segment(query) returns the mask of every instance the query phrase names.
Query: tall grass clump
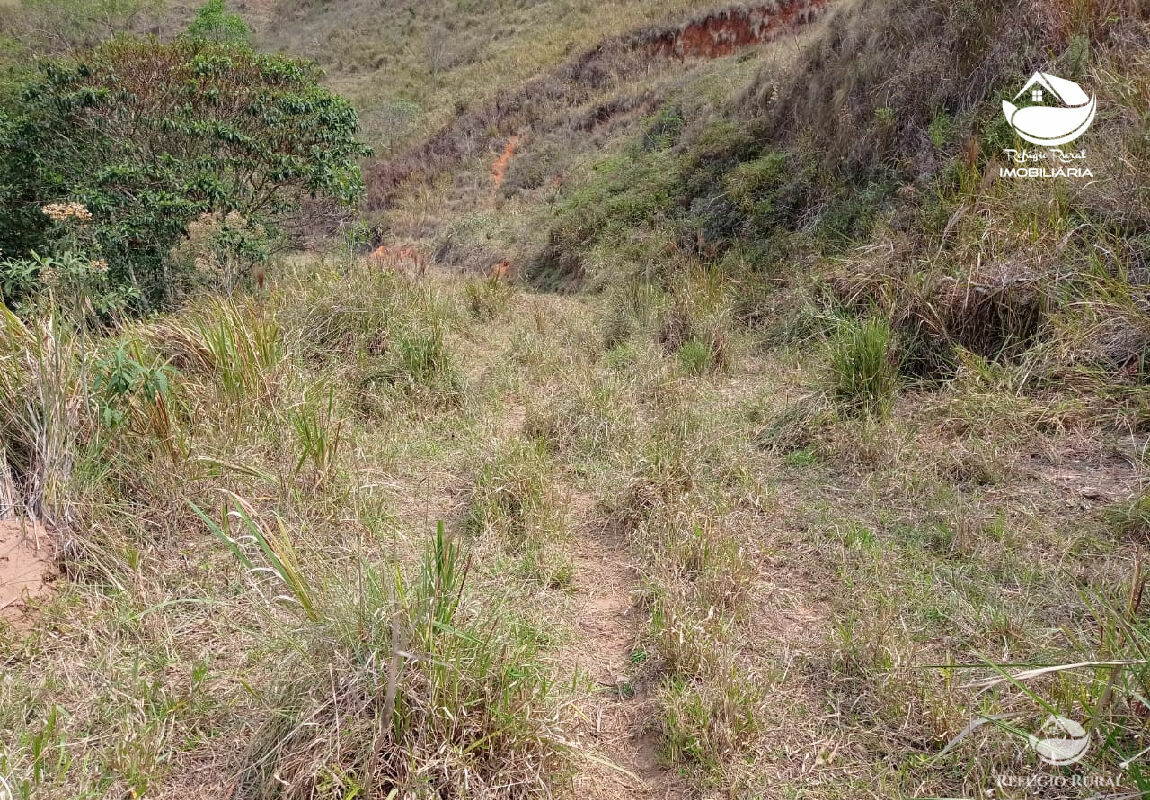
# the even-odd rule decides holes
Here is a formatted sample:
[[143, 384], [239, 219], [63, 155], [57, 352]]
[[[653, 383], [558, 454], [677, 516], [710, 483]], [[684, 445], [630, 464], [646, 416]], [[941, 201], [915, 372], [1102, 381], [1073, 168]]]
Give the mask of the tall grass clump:
[[547, 586], [565, 585], [570, 577], [571, 568], [568, 557], [563, 550], [563, 524], [562, 503], [552, 480], [552, 466], [539, 440], [515, 439], [502, 451], [481, 465], [470, 493], [465, 529], [474, 537], [492, 537], [500, 550], [519, 559], [519, 571]]
[[721, 666], [706, 682], [692, 682], [679, 677], [668, 680], [660, 687], [658, 700], [661, 712], [659, 721], [666, 758], [673, 764], [687, 764], [699, 772], [703, 781], [721, 779], [726, 762], [740, 753], [754, 739], [762, 725], [760, 719], [765, 692], [752, 675], [742, 671], [732, 663]]
[[692, 338], [684, 342], [678, 349], [678, 356], [680, 364], [686, 373], [695, 376], [701, 376], [712, 368], [714, 361], [712, 350], [702, 341]]
[[495, 273], [487, 277], [471, 279], [464, 284], [463, 290], [468, 308], [474, 317], [481, 320], [499, 318], [507, 313], [514, 297], [514, 289], [510, 283]]
[[197, 330], [206, 348], [226, 395], [233, 400], [240, 400], [249, 394], [264, 388], [263, 377], [283, 356], [278, 326], [273, 319], [256, 315], [248, 316], [232, 305], [221, 302], [210, 316], [197, 322]]
[[676, 357], [686, 374], [699, 375], [714, 370], [724, 370], [731, 365], [733, 355], [731, 342], [732, 316], [725, 285], [718, 273], [693, 263], [675, 264], [675, 271], [654, 280], [636, 275], [610, 291], [603, 327], [604, 348], [610, 353], [640, 335], [654, 342], [666, 353]]
[[381, 379], [395, 392], [417, 404], [443, 409], [456, 408], [462, 405], [465, 398], [465, 379], [453, 353], [446, 343], [442, 326], [434, 325], [429, 329], [411, 329], [402, 331], [390, 345], [382, 369], [368, 379]]
[[898, 372], [895, 358], [894, 337], [888, 321], [872, 316], [860, 319], [847, 319], [842, 321], [833, 335], [830, 344], [831, 385], [836, 399], [849, 409], [885, 416], [890, 411], [898, 386]]
[[655, 326], [667, 303], [665, 293], [657, 286], [649, 282], [633, 279], [612, 287], [608, 290], [603, 323], [603, 345], [605, 351], [609, 351], [625, 343], [635, 335], [649, 331]]
[[386, 349], [388, 336], [395, 325], [404, 318], [411, 293], [400, 276], [389, 270], [372, 269], [365, 259], [352, 259], [346, 265], [327, 260], [299, 265], [294, 273], [288, 273], [294, 284], [284, 297], [285, 307], [280, 315], [292, 350], [300, 353], [310, 362], [325, 364], [333, 360], [342, 360], [359, 355], [370, 356], [378, 355]]
[[1150, 491], [1144, 490], [1131, 500], [1116, 504], [1106, 510], [1105, 516], [1112, 529], [1119, 535], [1138, 542], [1150, 542]]
[[565, 380], [558, 385], [556, 390], [538, 398], [538, 403], [528, 407], [522, 431], [546, 449], [567, 459], [595, 460], [609, 457], [615, 451], [624, 450], [634, 442], [636, 423], [632, 397], [628, 393], [624, 382], [612, 376], [605, 378], [589, 370], [568, 373]]
[[442, 523], [410, 580], [398, 568], [361, 565], [359, 576], [317, 591], [316, 617], [304, 633], [290, 632], [301, 658], [282, 665], [287, 682], [267, 692], [268, 714], [240, 758], [236, 798], [397, 797], [410, 796], [515, 798], [532, 795], [546, 796], [566, 773], [567, 753], [560, 731], [556, 699], [559, 688], [538, 658], [539, 630], [515, 617], [499, 599], [484, 595], [481, 602], [470, 593], [471, 560], [461, 545], [446, 535]]
[[724, 370], [731, 365], [732, 357], [731, 337], [732, 321], [725, 283], [716, 271], [688, 265], [684, 274], [674, 279], [669, 292], [669, 301], [663, 310], [656, 334], [657, 341], [669, 353], [676, 354], [682, 367], [689, 375], [700, 375], [711, 370]]
[[270, 405], [278, 390], [277, 370], [285, 360], [285, 348], [280, 324], [276, 316], [256, 302], [211, 298], [185, 315], [172, 315], [140, 328], [143, 339], [173, 367], [185, 373], [200, 376], [215, 384], [223, 399], [234, 407], [259, 399]]
[[390, 414], [398, 406], [410, 411], [449, 411], [463, 407], [467, 392], [466, 379], [448, 336], [463, 319], [455, 296], [431, 284], [408, 281], [390, 271], [374, 268], [368, 260], [354, 259], [345, 265], [321, 262], [322, 272], [304, 271], [306, 267], [290, 274], [296, 286], [282, 297], [283, 306], [274, 317], [284, 327], [284, 349], [299, 353], [307, 364], [345, 373], [360, 412], [372, 416]]
[[316, 484], [326, 482], [334, 474], [342, 440], [343, 421], [339, 416], [335, 401], [335, 391], [329, 387], [325, 403], [309, 396], [291, 415], [292, 424], [295, 431], [300, 454], [295, 466], [296, 473], [309, 464]]
[[190, 503], [192, 509], [216, 538], [230, 550], [254, 581], [259, 576], [270, 576], [273, 583], [272, 596], [276, 601], [284, 601], [297, 605], [310, 622], [320, 621], [320, 609], [316, 598], [317, 592], [304, 572], [291, 534], [282, 518], [276, 515], [276, 528], [269, 528], [258, 520], [250, 505], [237, 496], [229, 493], [222, 510], [221, 521], [217, 523], [195, 504]]
[[23, 514], [61, 523], [65, 514], [65, 488], [70, 478], [80, 434], [79, 418], [83, 407], [84, 385], [81, 344], [73, 325], [60, 314], [53, 312], [26, 323], [0, 304], [0, 460], [6, 463], [14, 489], [14, 503]]

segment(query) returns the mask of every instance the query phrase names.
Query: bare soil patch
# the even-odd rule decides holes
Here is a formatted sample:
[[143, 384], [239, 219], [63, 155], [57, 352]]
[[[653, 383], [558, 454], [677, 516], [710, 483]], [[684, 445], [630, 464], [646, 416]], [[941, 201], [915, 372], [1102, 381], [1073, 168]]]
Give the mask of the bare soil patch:
[[[582, 745], [590, 754], [584, 769], [574, 779], [575, 796], [592, 800], [614, 800], [618, 798], [687, 798], [686, 788], [660, 762], [657, 734], [649, 727], [655, 713], [649, 683], [639, 680], [638, 667], [631, 663], [631, 655], [645, 620], [633, 601], [634, 574], [626, 547], [609, 539], [609, 530], [597, 519], [590, 519], [575, 536], [572, 590], [575, 602], [572, 612], [576, 639], [562, 656], [572, 670], [581, 669], [593, 680], [592, 691], [580, 702], [579, 711], [585, 723], [580, 734]], [[585, 518], [594, 501], [577, 497], [571, 500], [577, 518]]]
[[0, 619], [18, 626], [26, 624], [31, 613], [33, 601], [47, 596], [50, 590], [48, 585], [53, 576], [50, 536], [45, 529], [37, 525], [16, 519], [0, 520]]
[[1130, 500], [1138, 486], [1138, 470], [1127, 460], [1110, 454], [1095, 452], [1080, 445], [1078, 449], [1069, 453], [1059, 453], [1057, 458], [1032, 456], [1026, 476], [1038, 482], [1039, 486], [1055, 492], [1069, 504], [1087, 506]]

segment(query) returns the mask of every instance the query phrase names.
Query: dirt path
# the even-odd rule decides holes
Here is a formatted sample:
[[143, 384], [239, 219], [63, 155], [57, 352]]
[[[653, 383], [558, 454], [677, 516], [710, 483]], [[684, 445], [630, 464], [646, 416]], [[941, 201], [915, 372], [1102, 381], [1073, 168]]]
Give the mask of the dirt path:
[[632, 653], [645, 623], [644, 612], [633, 603], [634, 571], [625, 545], [612, 540], [602, 521], [594, 517], [589, 498], [573, 498], [574, 519], [588, 520], [575, 531], [572, 620], [576, 637], [563, 656], [565, 663], [586, 673], [592, 682], [590, 693], [580, 702], [579, 711], [585, 722], [579, 738], [589, 756], [574, 781], [575, 797], [588, 800], [614, 800], [618, 798], [686, 798], [686, 791], [659, 762], [657, 734], [650, 728], [654, 710], [650, 684], [637, 680], [637, 666], [632, 663]]

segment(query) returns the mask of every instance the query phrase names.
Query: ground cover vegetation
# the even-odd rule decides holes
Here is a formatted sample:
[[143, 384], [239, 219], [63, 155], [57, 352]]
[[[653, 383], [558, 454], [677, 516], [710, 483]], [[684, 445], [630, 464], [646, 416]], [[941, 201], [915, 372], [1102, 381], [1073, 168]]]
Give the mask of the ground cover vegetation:
[[[1134, 2], [781, 2], [726, 10], [706, 4], [627, 2], [599, 18], [590, 3], [384, 4], [384, 20], [359, 0], [204, 5], [22, 2], [0, 28], [8, 36], [1, 109], [0, 544], [30, 563], [45, 592], [0, 603], [0, 773], [17, 797], [458, 798], [581, 796], [600, 798], [1139, 797], [1147, 790], [1146, 458], [1150, 337], [1150, 17]], [[1037, 68], [1077, 81], [1098, 98], [1098, 117], [1083, 139], [1095, 180], [1002, 179], [1003, 149], [1021, 147], [1000, 111]], [[1058, 767], [1038, 758], [1053, 715], [1083, 725], [1083, 758]]]

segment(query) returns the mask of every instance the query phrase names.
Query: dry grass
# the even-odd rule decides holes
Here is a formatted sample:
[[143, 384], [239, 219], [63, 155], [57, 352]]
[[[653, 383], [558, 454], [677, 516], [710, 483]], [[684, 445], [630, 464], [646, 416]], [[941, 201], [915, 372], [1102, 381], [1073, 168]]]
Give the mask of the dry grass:
[[[832, 798], [844, 773], [857, 790], [878, 783], [895, 793], [963, 791], [1018, 763], [1013, 739], [988, 729], [940, 757], [944, 744], [978, 714], [1010, 712], [1024, 725], [1046, 703], [1081, 718], [1107, 687], [1082, 671], [977, 695], [955, 671], [926, 664], [1062, 663], [1130, 654], [1139, 626], [1113, 616], [1113, 633], [1098, 641], [1092, 619], [1128, 592], [1139, 505], [1123, 493], [1141, 476], [1141, 465], [1108, 457], [1096, 416], [1047, 400], [1004, 393], [1012, 368], [971, 362], [942, 391], [902, 393], [885, 419], [839, 416], [820, 393], [827, 367], [798, 344], [762, 355], [730, 325], [728, 369], [696, 376], [659, 340], [669, 303], [660, 291], [632, 295], [627, 336], [606, 351], [588, 348], [617, 317], [580, 300], [539, 299], [511, 290], [507, 315], [476, 318], [469, 309], [467, 278], [383, 282], [386, 314], [353, 313], [360, 282], [381, 280], [354, 263], [332, 284], [305, 277], [331, 267], [312, 262], [284, 275], [258, 307], [213, 300], [189, 314], [125, 331], [176, 365], [170, 394], [176, 458], [148, 426], [127, 425], [78, 443], [66, 494], [80, 531], [60, 584], [25, 641], [7, 646], [13, 676], [0, 707], [16, 737], [4, 740], [7, 775], [47, 796], [74, 796], [104, 786], [211, 794], [217, 774], [243, 796], [297, 796], [419, 786], [442, 794], [463, 781], [486, 796], [507, 796], [507, 783], [558, 792], [585, 760], [572, 746], [581, 691], [558, 656], [571, 581], [594, 581], [595, 562], [571, 558], [571, 531], [607, 525], [634, 555], [639, 619], [627, 685], [643, 699], [662, 762], [693, 782], [737, 795], [782, 785]], [[362, 411], [356, 365], [429, 325], [444, 330], [443, 345], [468, 363], [466, 407], [430, 407], [418, 396], [393, 397], [386, 417]], [[1130, 675], [1111, 689], [1115, 744], [1094, 754], [1091, 769], [1110, 769], [1131, 735]], [[305, 329], [330, 341], [326, 355], [303, 345]], [[570, 505], [574, 486], [600, 501]], [[432, 535], [437, 517], [448, 525], [442, 541]]]
[[[534, 573], [510, 579], [492, 564], [469, 571], [467, 551], [492, 552], [481, 543], [434, 536], [435, 518], [421, 527], [397, 524], [404, 510], [381, 497], [379, 469], [396, 456], [377, 461], [366, 454], [429, 448], [448, 462], [481, 443], [458, 410], [449, 430], [435, 431], [437, 411], [413, 390], [393, 400], [391, 433], [355, 411], [360, 389], [346, 381], [347, 365], [314, 361], [313, 349], [288, 345], [302, 324], [330, 331], [348, 360], [373, 357], [371, 320], [341, 321], [349, 312], [316, 284], [284, 283], [260, 303], [213, 300], [161, 323], [130, 326], [122, 335], [162, 354], [176, 368], [171, 379], [172, 433], [184, 444], [172, 452], [147, 425], [104, 426], [86, 412], [67, 453], [74, 469], [59, 477], [77, 538], [66, 546], [65, 582], [44, 606], [36, 638], [60, 624], [84, 631], [85, 647], [63, 638], [34, 663], [21, 656], [31, 640], [12, 639], [5, 655], [19, 676], [19, 690], [6, 694], [5, 775], [21, 791], [72, 797], [109, 785], [140, 793], [165, 787], [210, 794], [217, 785], [197, 772], [203, 763], [242, 796], [302, 796], [367, 787], [435, 786], [442, 793], [461, 780], [493, 797], [532, 782], [541, 788], [561, 779], [566, 760], [552, 668], [536, 655], [545, 645], [538, 611], [495, 598], [536, 591], [557, 582], [559, 543], [518, 523], [491, 531], [508, 554], [538, 550]], [[387, 346], [401, 349], [416, 332], [462, 320], [463, 287], [397, 284], [388, 287]], [[416, 386], [437, 386], [440, 374], [411, 362], [408, 379]], [[119, 334], [94, 344], [94, 359], [116, 346]], [[315, 747], [315, 730], [327, 726], [330, 747]], [[13, 728], [23, 702], [39, 710]], [[443, 317], [429, 321], [423, 312], [447, 302]], [[114, 741], [92, 737], [99, 727], [118, 732]], [[107, 648], [122, 634], [133, 638], [132, 646]], [[351, 274], [370, 280], [366, 265], [352, 265]], [[449, 528], [464, 531], [463, 520], [447, 516]], [[510, 763], [519, 763], [523, 776], [511, 781]], [[321, 326], [317, 310], [327, 307], [331, 317]], [[23, 498], [39, 489], [20, 483]], [[455, 340], [439, 340], [446, 354]], [[419, 561], [429, 537], [433, 549]]]
[[[1086, 186], [1069, 198], [1049, 187], [991, 184], [941, 170], [877, 218], [869, 241], [824, 252], [800, 229], [765, 265], [747, 242], [724, 252], [676, 227], [691, 204], [676, 194], [647, 203], [665, 166], [690, 177], [732, 153], [662, 147], [678, 113], [710, 115], [722, 102], [666, 107], [635, 134], [654, 149], [628, 149], [607, 137], [610, 205], [566, 205], [599, 214], [609, 234], [577, 256], [594, 293], [561, 297], [435, 268], [420, 278], [393, 274], [351, 256], [309, 255], [279, 265], [260, 297], [204, 298], [165, 318], [112, 326], [81, 348], [67, 327], [8, 319], [0, 349], [0, 501], [56, 521], [61, 575], [27, 630], [5, 627], [0, 642], [0, 772], [19, 797], [527, 797], [531, 796], [874, 797], [1018, 795], [996, 786], [997, 775], [1108, 776], [1128, 795], [1146, 792], [1146, 398], [1145, 196]], [[926, 151], [928, 93], [959, 89], [923, 82], [982, 8], [922, 3], [913, 14], [871, 24], [891, 7], [854, 5], [792, 69], [829, 64], [821, 80], [844, 80], [843, 95], [799, 85], [781, 93], [762, 130], [803, 124], [802, 113], [780, 122], [809, 92], [842, 100], [848, 125], [828, 125], [808, 147], [864, 126], [851, 159], [877, 159], [905, 131]], [[492, 210], [488, 153], [465, 162], [485, 205], [459, 213], [471, 190], [432, 184], [393, 218], [417, 234], [444, 221], [442, 255], [477, 267], [537, 248], [554, 193], [586, 188], [517, 190], [515, 160], [532, 154], [523, 141]], [[419, 8], [412, 26], [443, 93], [519, 52], [516, 71], [559, 61], [561, 34], [525, 45], [554, 6], [543, 3], [484, 23], [520, 26], [511, 44], [472, 59], [437, 44]], [[1051, 26], [1086, 30], [1101, 52], [1091, 77], [1114, 108], [1126, 109], [1146, 91], [1130, 21], [1112, 26], [1091, 3], [1050, 18]], [[889, 68], [875, 56], [884, 36], [923, 18], [928, 35], [917, 71], [887, 86], [908, 119], [875, 115], [866, 88]], [[1059, 770], [1041, 764], [1026, 739], [1054, 712], [1086, 724], [1092, 746], [1083, 762]], [[132, 376], [171, 369], [164, 393], [87, 394], [86, 377], [110, 374], [119, 353]], [[758, 65], [736, 58], [683, 79], [723, 98], [740, 89]], [[1098, 122], [1130, 144], [1114, 175], [1136, 188], [1146, 165], [1126, 110]], [[778, 161], [757, 152], [716, 184], [753, 196]], [[963, 92], [987, 85], [1019, 55], [980, 33], [990, 59]], [[595, 8], [576, 5], [551, 31], [582, 24]], [[311, 7], [283, 3], [278, 10], [314, 27]], [[643, 173], [621, 170], [618, 152], [637, 153]], [[843, 78], [844, 63], [862, 52], [857, 77]], [[650, 5], [620, 11], [621, 28]], [[589, 643], [611, 651], [587, 665]]]

